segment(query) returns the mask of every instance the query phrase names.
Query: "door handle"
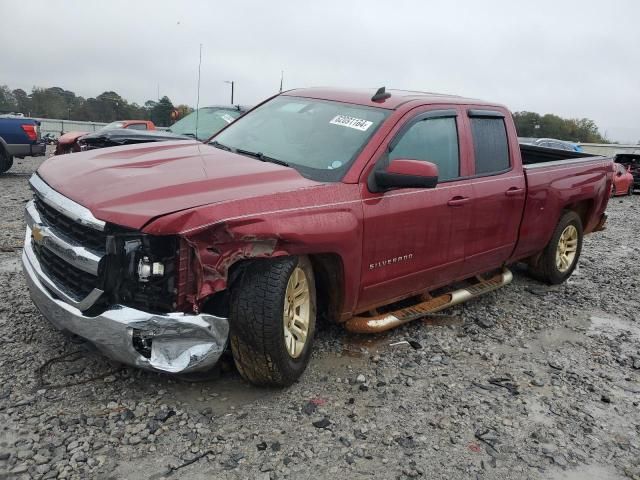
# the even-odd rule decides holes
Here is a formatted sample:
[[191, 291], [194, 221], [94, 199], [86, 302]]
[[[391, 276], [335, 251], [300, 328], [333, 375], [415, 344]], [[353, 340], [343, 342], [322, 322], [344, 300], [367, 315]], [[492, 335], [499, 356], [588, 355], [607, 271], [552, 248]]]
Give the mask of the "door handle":
[[457, 207], [462, 206], [470, 201], [470, 197], [456, 196], [449, 200], [447, 203], [448, 206]]
[[507, 196], [517, 196], [524, 192], [524, 188], [512, 187], [505, 192], [506, 197]]

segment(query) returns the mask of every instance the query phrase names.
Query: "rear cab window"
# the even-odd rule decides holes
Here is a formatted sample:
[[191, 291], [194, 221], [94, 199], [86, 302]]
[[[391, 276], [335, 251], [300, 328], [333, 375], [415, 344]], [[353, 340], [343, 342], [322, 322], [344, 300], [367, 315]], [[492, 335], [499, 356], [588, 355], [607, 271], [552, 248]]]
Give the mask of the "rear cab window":
[[501, 112], [490, 110], [469, 110], [468, 113], [471, 126], [471, 131], [473, 140], [475, 163], [475, 176], [493, 175], [506, 172], [511, 168], [507, 133], [504, 116]]
[[127, 129], [142, 130], [147, 130], [147, 124], [145, 123], [133, 123], [135, 124], [131, 124], [126, 127]]

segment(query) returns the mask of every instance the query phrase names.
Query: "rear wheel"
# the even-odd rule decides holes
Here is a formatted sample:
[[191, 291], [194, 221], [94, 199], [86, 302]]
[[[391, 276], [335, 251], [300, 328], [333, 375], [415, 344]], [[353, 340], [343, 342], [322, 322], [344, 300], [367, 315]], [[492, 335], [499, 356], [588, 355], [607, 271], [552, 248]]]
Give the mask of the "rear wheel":
[[284, 257], [273, 259], [257, 260], [245, 269], [231, 293], [230, 326], [230, 341], [235, 363], [242, 376], [248, 381], [256, 385], [281, 387], [290, 385], [302, 375], [310, 359], [316, 319], [316, 293], [312, 265], [307, 257]]
[[7, 171], [12, 167], [13, 163], [13, 157], [8, 155], [6, 151], [0, 145], [0, 174], [5, 172]]
[[557, 225], [550, 241], [543, 251], [535, 265], [530, 266], [530, 272], [535, 278], [550, 284], [558, 284], [564, 282], [573, 272], [577, 264], [581, 252], [583, 237], [583, 230], [580, 217], [574, 211], [569, 211], [564, 213]]

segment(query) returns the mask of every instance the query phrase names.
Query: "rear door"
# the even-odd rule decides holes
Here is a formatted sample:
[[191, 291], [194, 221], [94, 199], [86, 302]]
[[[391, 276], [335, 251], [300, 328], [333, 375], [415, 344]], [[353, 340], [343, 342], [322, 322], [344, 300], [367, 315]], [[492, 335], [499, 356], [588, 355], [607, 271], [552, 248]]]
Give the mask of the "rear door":
[[448, 283], [460, 272], [464, 258], [464, 240], [469, 224], [471, 209], [471, 187], [465, 177], [468, 173], [468, 143], [459, 141], [459, 133], [464, 127], [464, 121], [460, 119], [461, 109], [423, 108], [408, 113], [390, 135], [390, 141], [383, 144], [377, 152], [376, 168], [383, 168], [397, 158], [429, 161], [439, 166], [439, 183], [435, 189], [400, 189], [379, 193], [370, 192], [365, 181], [362, 185], [364, 224], [362, 287], [358, 309], [368, 308], [439, 284]]
[[473, 275], [497, 267], [509, 258], [517, 242], [519, 227], [523, 212], [526, 192], [525, 181], [521, 163], [517, 154], [519, 147], [513, 122], [505, 122], [506, 111], [496, 108], [481, 107], [477, 108], [467, 108], [465, 118], [473, 140], [472, 166], [473, 172], [471, 218], [465, 252], [464, 270], [465, 275]]

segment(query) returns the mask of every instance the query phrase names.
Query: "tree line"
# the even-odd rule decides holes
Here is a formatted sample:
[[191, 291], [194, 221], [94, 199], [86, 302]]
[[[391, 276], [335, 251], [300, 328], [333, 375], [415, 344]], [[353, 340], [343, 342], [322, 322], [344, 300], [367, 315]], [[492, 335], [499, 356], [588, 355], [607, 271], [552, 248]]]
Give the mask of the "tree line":
[[533, 112], [522, 111], [513, 113], [518, 136], [523, 137], [550, 138], [575, 142], [590, 143], [610, 143], [605, 136], [601, 134], [595, 122], [587, 118], [577, 119], [569, 118], [565, 118], [552, 114], [541, 115]]
[[[164, 96], [157, 101], [149, 100], [142, 105], [133, 102], [129, 102], [114, 91], [106, 91], [95, 97], [87, 98], [77, 96], [74, 92], [58, 87], [43, 88], [34, 86], [29, 94], [21, 88], [11, 90], [7, 85], [0, 85], [0, 113], [21, 113], [30, 117], [102, 122], [106, 123], [118, 120], [133, 119], [152, 120], [157, 126], [168, 126], [178, 119], [194, 110], [186, 105], [174, 106], [168, 97]], [[533, 112], [521, 111], [514, 114], [518, 135], [522, 137], [553, 138], [575, 142], [594, 143], [610, 143], [600, 132], [594, 121], [586, 118], [579, 119], [565, 118], [552, 114], [541, 115]]]
[[30, 94], [20, 88], [12, 90], [6, 85], [0, 85], [0, 114], [13, 113], [21, 113], [26, 116], [40, 118], [48, 118], [109, 123], [116, 120], [135, 119], [152, 120], [157, 126], [169, 126], [177, 119], [189, 113], [194, 109], [186, 105], [174, 105], [168, 97], [164, 96], [157, 101], [149, 100], [142, 105], [128, 101], [113, 91], [106, 91], [95, 97], [87, 98], [77, 95], [73, 92], [59, 87], [42, 88], [38, 87], [33, 87]]

